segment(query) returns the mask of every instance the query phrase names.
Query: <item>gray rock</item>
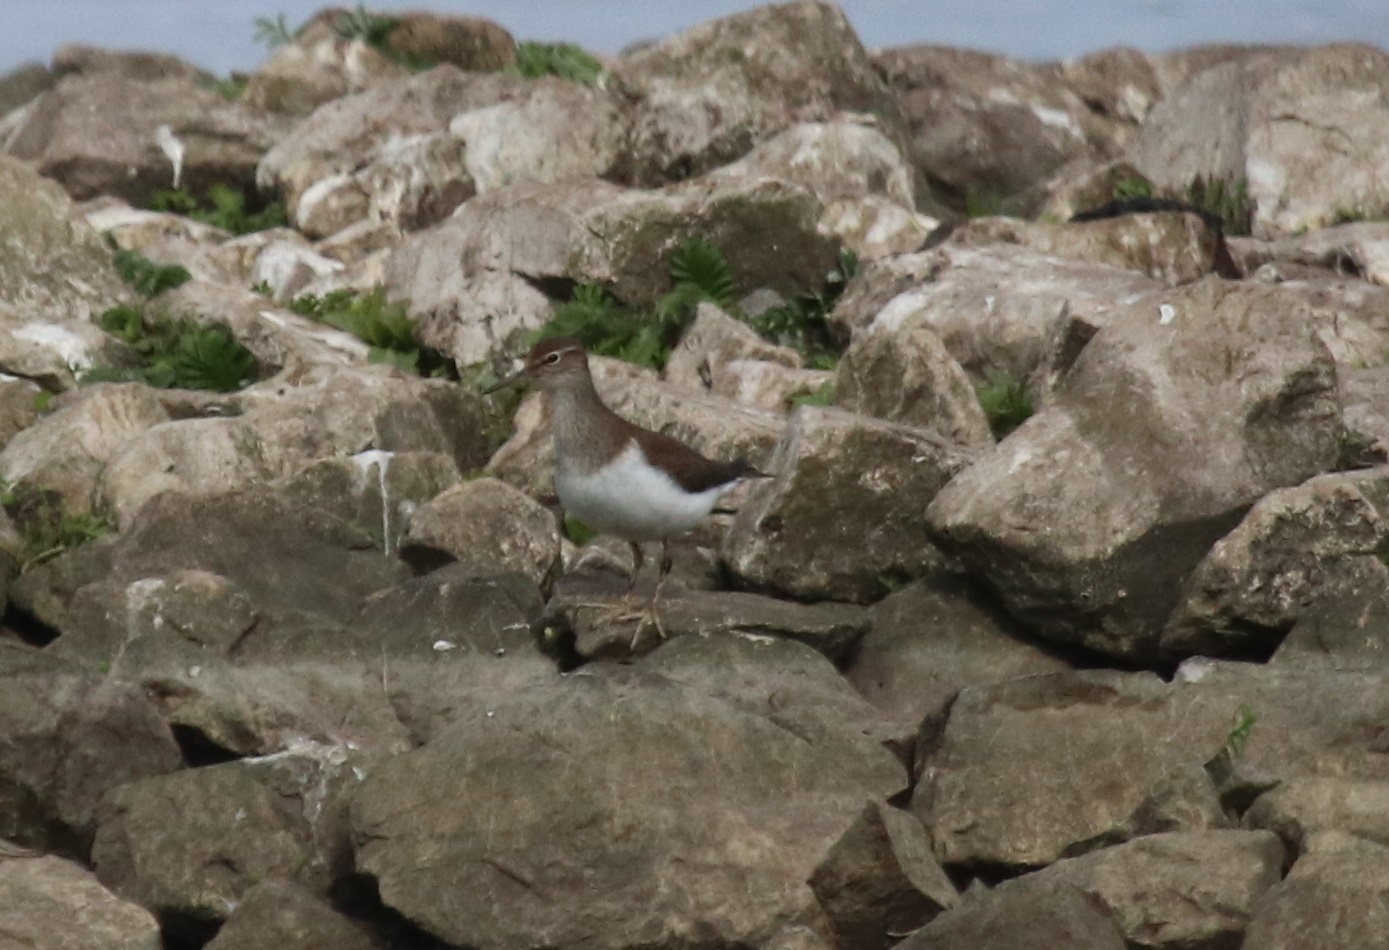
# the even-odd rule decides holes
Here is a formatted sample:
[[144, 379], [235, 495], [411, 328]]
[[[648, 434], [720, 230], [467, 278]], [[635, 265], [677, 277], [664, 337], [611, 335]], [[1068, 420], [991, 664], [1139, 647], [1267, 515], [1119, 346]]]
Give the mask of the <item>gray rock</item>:
[[206, 945], [209, 950], [260, 950], [268, 945], [295, 950], [373, 950], [378, 946], [362, 929], [335, 911], [305, 888], [275, 880], [266, 880], [248, 889], [214, 939]]
[[725, 542], [724, 557], [739, 584], [802, 598], [864, 602], [877, 599], [908, 579], [924, 575], [945, 561], [939, 551], [925, 538], [925, 507], [965, 462], [963, 450], [929, 432], [832, 409], [804, 406], [795, 411], [765, 470], [775, 477], [759, 487], [739, 512]]
[[[583, 658], [623, 657], [649, 649], [664, 639], [732, 633], [789, 639], [803, 643], [835, 661], [844, 657], [869, 628], [868, 613], [856, 605], [830, 602], [801, 604], [748, 593], [727, 591], [674, 590], [673, 586], [662, 594], [656, 611], [660, 626], [643, 619], [621, 619], [615, 623], [603, 617], [606, 606], [595, 606], [594, 598], [582, 596], [582, 590], [556, 599], [550, 609], [564, 616], [576, 635], [575, 648]], [[637, 602], [633, 611], [640, 613], [644, 604]]]
[[1247, 827], [1265, 829], [1276, 833], [1294, 855], [1302, 855], [1311, 850], [1319, 837], [1334, 833], [1352, 836], [1383, 846], [1389, 846], [1389, 783], [1319, 776], [1305, 776], [1291, 779], [1260, 796], [1246, 812], [1243, 820]]
[[1361, 852], [1308, 854], [1299, 859], [1286, 878], [1264, 897], [1247, 931], [1242, 950], [1296, 950], [1314, 946], [1322, 950], [1384, 950], [1389, 944], [1389, 849], [1366, 846]]
[[872, 626], [850, 657], [844, 673], [851, 685], [897, 725], [900, 741], [910, 744], [925, 721], [942, 716], [960, 689], [1037, 674], [1068, 670], [1068, 664], [1022, 639], [1015, 626], [983, 597], [963, 584], [926, 580], [890, 595], [872, 608]]
[[31, 61], [22, 64], [0, 75], [0, 117], [8, 116], [12, 111], [24, 106], [53, 85], [55, 78], [48, 68], [40, 63]]
[[346, 750], [307, 745], [275, 756], [195, 769], [125, 784], [107, 796], [92, 853], [97, 875], [104, 885], [158, 914], [171, 935], [188, 937], [209, 931], [230, 915], [245, 892], [265, 879], [299, 884], [324, 897], [333, 879], [351, 866], [344, 822], [346, 788], [358, 783]]
[[92, 873], [75, 864], [50, 855], [24, 854], [9, 856], [0, 853], [0, 930], [9, 946], [45, 950], [159, 950], [162, 945], [159, 924], [147, 910], [117, 897], [101, 885]]
[[1040, 947], [1067, 948], [1071, 950], [1124, 950], [1127, 945], [1115, 923], [1094, 901], [1074, 888], [1040, 888], [1004, 887], [995, 891], [964, 899], [959, 906], [944, 913], [897, 945], [902, 950], [1030, 950]]
[[1177, 695], [1153, 675], [1094, 671], [1032, 676], [960, 691], [913, 797], [913, 810], [933, 833], [937, 855], [944, 863], [1036, 867], [1055, 861], [1073, 847], [1125, 823], [1174, 770], [1208, 762], [1223, 747], [1235, 707], [1212, 702], [1206, 710], [1192, 693]]
[[970, 380], [936, 333], [921, 324], [910, 324], [894, 332], [869, 330], [857, 334], [837, 366], [834, 385], [836, 404], [849, 411], [930, 430], [959, 445], [985, 447], [994, 444], [989, 425]]
[[1173, 655], [1238, 653], [1255, 654], [1277, 642], [1311, 606], [1330, 577], [1347, 568], [1347, 561], [1372, 554], [1381, 546], [1387, 529], [1376, 503], [1385, 504], [1389, 482], [1383, 469], [1365, 473], [1323, 475], [1296, 487], [1271, 491], [1254, 506], [1235, 529], [1215, 544], [1186, 582], [1183, 598], [1162, 632], [1162, 650]]
[[260, 157], [286, 128], [284, 123], [229, 100], [183, 76], [140, 80], [119, 73], [101, 72], [67, 75], [33, 104], [5, 148], [13, 156], [35, 163], [41, 173], [56, 179], [77, 199], [112, 193], [140, 206], [149, 205], [156, 191], [175, 185], [175, 166], [158, 143], [157, 129], [166, 126], [183, 147], [178, 183], [189, 191], [202, 192], [218, 182], [241, 187], [251, 186]]
[[696, 306], [694, 319], [671, 352], [664, 371], [666, 381], [695, 389], [712, 389], [725, 371], [731, 361], [761, 361], [799, 369], [802, 361], [799, 353], [792, 348], [776, 345], [764, 339], [747, 324], [730, 316], [711, 302], [701, 302]]
[[1218, 235], [1198, 214], [1177, 212], [1125, 215], [1092, 221], [1059, 224], [1000, 217], [979, 218], [968, 221], [949, 235], [949, 245], [980, 247], [999, 244], [1017, 245], [1045, 255], [1134, 271], [1173, 287], [1189, 283], [1216, 270]]
[[904, 142], [905, 132], [895, 99], [879, 77], [843, 12], [828, 4], [803, 0], [756, 9], [707, 22], [623, 57], [615, 64], [610, 82], [615, 95], [632, 113], [632, 130], [624, 177], [642, 188], [696, 175], [744, 156], [751, 147], [798, 122], [821, 122], [841, 112], [874, 114], [888, 138]]
[[1071, 886], [1096, 900], [1118, 925], [1129, 946], [1207, 950], [1236, 946], [1259, 901], [1281, 878], [1285, 851], [1276, 836], [1266, 832], [1230, 830], [1151, 835], [1081, 857], [1064, 860], [1006, 886]]
[[1158, 186], [1181, 190], [1198, 175], [1230, 184], [1246, 180], [1255, 236], [1284, 235], [1328, 225], [1346, 208], [1371, 217], [1380, 216], [1389, 205], [1389, 191], [1369, 172], [1384, 160], [1384, 134], [1389, 128], [1389, 111], [1382, 105], [1386, 87], [1386, 53], [1365, 45], [1341, 44], [1302, 49], [1287, 48], [1233, 60], [1200, 73], [1157, 105], [1150, 114], [1133, 150], [1133, 161]]
[[558, 571], [560, 551], [559, 527], [554, 514], [519, 490], [491, 477], [462, 482], [422, 504], [411, 519], [401, 553], [407, 561], [425, 567], [452, 559], [472, 568], [497, 573], [515, 570], [539, 586], [546, 586]]
[[[889, 794], [901, 781], [900, 765], [871, 741], [834, 731], [808, 740], [770, 721], [650, 675], [590, 668], [561, 682], [503, 696], [476, 708], [417, 752], [399, 756], [372, 771], [355, 797], [351, 813], [358, 868], [378, 879], [382, 901], [445, 942], [490, 948], [514, 948], [582, 942], [597, 948], [659, 943], [697, 931], [707, 943], [759, 943], [804, 918], [813, 899], [804, 882], [818, 860], [868, 799]], [[446, 803], [437, 794], [444, 785], [454, 790]], [[471, 803], [467, 809], [451, 805], [455, 795]]]
[[1157, 657], [1162, 623], [1178, 602], [1182, 584], [1214, 542], [1229, 531], [1253, 502], [1272, 489], [1293, 485], [1335, 467], [1342, 429], [1334, 365], [1324, 345], [1309, 335], [1299, 307], [1272, 288], [1208, 280], [1117, 310], [1079, 355], [1046, 407], [937, 494], [928, 514], [933, 533], [941, 545], [988, 580], [1011, 612], [1046, 638], [1133, 659]]
[[1272, 664], [1300, 667], [1325, 666], [1340, 669], [1374, 669], [1389, 666], [1389, 569], [1377, 556], [1351, 559], [1328, 578], [1309, 604], [1300, 612], [1297, 620], [1272, 657]]
[[106, 792], [127, 782], [173, 771], [181, 766], [180, 751], [153, 705], [135, 685], [102, 677], [95, 666], [85, 667], [0, 639], [0, 676], [7, 685], [0, 693], [0, 835], [38, 847], [86, 855], [96, 826], [97, 805]]
[[918, 929], [958, 901], [955, 888], [933, 857], [928, 833], [913, 816], [880, 802], [871, 802], [810, 876], [809, 883], [830, 922], [837, 946], [875, 950], [887, 950], [904, 935]]

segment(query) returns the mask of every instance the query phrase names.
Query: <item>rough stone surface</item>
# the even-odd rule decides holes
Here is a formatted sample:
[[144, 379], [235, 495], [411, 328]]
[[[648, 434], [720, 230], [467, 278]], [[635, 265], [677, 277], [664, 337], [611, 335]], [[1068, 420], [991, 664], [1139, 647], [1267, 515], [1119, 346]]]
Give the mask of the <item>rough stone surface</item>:
[[413, 515], [401, 553], [406, 560], [423, 566], [451, 559], [473, 568], [498, 572], [517, 571], [538, 585], [546, 584], [557, 570], [560, 552], [560, 538], [556, 516], [521, 491], [494, 478], [482, 478], [457, 485], [423, 504]]
[[840, 112], [876, 115], [888, 137], [901, 141], [905, 133], [895, 98], [874, 72], [868, 57], [844, 14], [833, 5], [808, 0], [761, 7], [703, 24], [623, 57], [614, 67], [611, 82], [614, 93], [634, 115], [623, 177], [642, 187], [697, 175], [742, 156], [755, 145], [796, 123], [823, 121]]
[[1004, 887], [975, 897], [967, 895], [959, 906], [942, 914], [923, 928], [896, 945], [903, 950], [977, 950], [986, 946], [992, 950], [1031, 950], [1038, 947], [1064, 947], [1070, 950], [1124, 950], [1127, 945], [1116, 925], [1092, 900], [1075, 889]]
[[35, 162], [40, 173], [57, 180], [77, 199], [104, 194], [117, 195], [137, 205], [148, 206], [157, 190], [173, 187], [175, 167], [158, 143], [157, 130], [165, 125], [184, 148], [178, 184], [200, 194], [216, 183], [251, 187], [258, 161], [284, 127], [272, 119], [226, 99], [187, 78], [176, 77], [139, 80], [112, 73], [67, 75], [29, 109], [24, 121], [6, 144], [6, 150], [16, 157]]
[[830, 599], [863, 602], [876, 600], [904, 581], [921, 575], [943, 562], [940, 553], [925, 539], [925, 506], [966, 462], [963, 449], [925, 431], [836, 410], [806, 406], [793, 413], [783, 437], [764, 469], [774, 476], [742, 506], [727, 538], [723, 554], [733, 575], [743, 585], [809, 599]]
[[[872, 796], [891, 794], [902, 773], [890, 754], [844, 732], [828, 732], [809, 741], [753, 714], [671, 683], [638, 675], [597, 672], [486, 702], [420, 749], [375, 768], [355, 797], [351, 814], [357, 866], [378, 879], [383, 901], [448, 943], [499, 948], [582, 943], [598, 948], [662, 942], [682, 933], [703, 932], [709, 942], [760, 942], [803, 917], [812, 898], [804, 882], [820, 856]], [[439, 800], [436, 790], [444, 784], [473, 805], [463, 810]]]
[[1389, 846], [1389, 784], [1378, 781], [1355, 780], [1332, 777], [1307, 776], [1290, 780], [1260, 796], [1246, 812], [1243, 820], [1247, 827], [1269, 830], [1277, 834], [1293, 854], [1301, 855], [1313, 848], [1319, 838], [1333, 833], [1352, 836], [1383, 846]]
[[664, 377], [667, 381], [696, 389], [715, 389], [728, 372], [728, 364], [734, 361], [760, 361], [798, 368], [801, 364], [800, 355], [793, 349], [769, 343], [748, 325], [730, 316], [711, 303], [702, 301], [696, 308], [694, 319], [672, 351], [664, 369]]
[[932, 717], [941, 717], [960, 689], [1032, 675], [1060, 672], [1068, 668], [1066, 663], [1024, 640], [1014, 624], [967, 584], [930, 579], [911, 585], [877, 603], [872, 610], [872, 627], [851, 655], [844, 674], [852, 685], [896, 724], [904, 741], [915, 737], [917, 730]]
[[1381, 521], [1380, 506], [1389, 506], [1389, 481], [1381, 469], [1365, 473], [1323, 475], [1296, 487], [1272, 491], [1257, 503], [1234, 530], [1216, 543], [1187, 581], [1184, 596], [1162, 633], [1162, 648], [1166, 653], [1216, 655], [1233, 652], [1257, 653], [1278, 642], [1322, 592], [1327, 578], [1346, 568], [1348, 561], [1373, 554], [1383, 542], [1386, 530]]
[[1275, 651], [1271, 662], [1276, 665], [1323, 666], [1338, 669], [1374, 669], [1389, 666], [1389, 568], [1377, 556], [1352, 558], [1330, 577]]
[[875, 801], [869, 804], [811, 875], [809, 883], [830, 921], [838, 945], [874, 950], [886, 950], [901, 939], [899, 935], [912, 932], [958, 902], [955, 888], [933, 857], [928, 833], [912, 815]]
[[303, 887], [272, 880], [255, 885], [245, 892], [232, 914], [207, 946], [208, 950], [259, 950], [268, 946], [297, 950], [373, 950], [378, 946], [363, 930], [333, 910]]
[[963, 446], [992, 446], [993, 440], [988, 423], [969, 377], [948, 351], [938, 335], [919, 323], [894, 333], [869, 330], [856, 335], [836, 368], [834, 388], [837, 405], [849, 411], [934, 431], [947, 440]]
[[1088, 855], [1061, 861], [1016, 883], [1071, 886], [1094, 898], [1118, 925], [1130, 947], [1203, 948], [1207, 950], [1235, 946], [1247, 926], [1257, 903], [1280, 879], [1284, 858], [1283, 845], [1268, 832], [1232, 830], [1151, 835]]
[[119, 898], [101, 886], [88, 870], [56, 857], [31, 854], [7, 856], [0, 849], [0, 939], [9, 947], [39, 950], [157, 950], [162, 946], [158, 922], [148, 911], [131, 902]]
[[928, 514], [937, 541], [989, 581], [1012, 612], [1046, 638], [1134, 658], [1156, 656], [1162, 620], [1177, 605], [1182, 583], [1207, 551], [1264, 492], [1298, 483], [1335, 466], [1342, 428], [1334, 365], [1324, 345], [1308, 333], [1300, 313], [1269, 288], [1227, 284], [1211, 279], [1117, 311], [1081, 353], [1058, 387], [1053, 402], [938, 494]]
[[1328, 225], [1345, 211], [1380, 217], [1389, 206], [1389, 190], [1369, 170], [1383, 165], [1385, 133], [1389, 126], [1389, 54], [1365, 45], [1339, 44], [1303, 49], [1285, 49], [1233, 60], [1201, 73], [1154, 107], [1133, 150], [1133, 159], [1142, 172], [1158, 185], [1181, 190], [1198, 175], [1232, 184], [1247, 180], [1255, 236], [1276, 236]]
[[1249, 926], [1242, 950], [1285, 950], [1313, 946], [1327, 950], [1383, 950], [1389, 946], [1389, 872], [1385, 872], [1389, 849], [1369, 847], [1360, 852], [1308, 854], [1299, 859], [1286, 878], [1266, 895]]

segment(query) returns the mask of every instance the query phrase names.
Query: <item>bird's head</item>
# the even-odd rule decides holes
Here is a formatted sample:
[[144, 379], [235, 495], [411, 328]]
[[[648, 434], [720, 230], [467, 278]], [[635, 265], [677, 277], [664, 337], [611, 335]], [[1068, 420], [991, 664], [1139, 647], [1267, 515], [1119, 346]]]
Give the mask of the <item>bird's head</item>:
[[585, 379], [589, 373], [587, 357], [580, 341], [572, 338], [554, 338], [540, 341], [531, 348], [521, 369], [483, 392], [487, 394], [524, 381], [532, 382], [541, 390], [551, 390], [571, 381]]

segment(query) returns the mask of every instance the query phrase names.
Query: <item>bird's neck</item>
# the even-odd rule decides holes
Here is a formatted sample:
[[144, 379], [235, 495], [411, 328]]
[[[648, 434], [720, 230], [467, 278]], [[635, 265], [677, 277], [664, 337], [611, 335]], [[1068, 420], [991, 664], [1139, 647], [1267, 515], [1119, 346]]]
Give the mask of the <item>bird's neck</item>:
[[612, 429], [612, 422], [616, 417], [599, 396], [589, 376], [583, 376], [548, 392], [557, 464], [565, 470], [587, 472], [601, 467], [610, 457], [617, 434]]

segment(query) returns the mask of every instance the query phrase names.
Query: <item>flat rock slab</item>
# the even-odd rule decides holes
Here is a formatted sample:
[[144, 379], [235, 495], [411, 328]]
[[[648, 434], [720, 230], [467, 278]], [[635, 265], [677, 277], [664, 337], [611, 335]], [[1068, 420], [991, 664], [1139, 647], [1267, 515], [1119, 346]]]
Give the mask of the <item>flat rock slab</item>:
[[158, 950], [162, 945], [159, 924], [147, 910], [106, 890], [92, 873], [76, 864], [49, 855], [10, 853], [0, 840], [0, 943], [7, 947], [40, 950]]
[[1070, 950], [1125, 950], [1127, 945], [1115, 923], [1086, 895], [1072, 887], [1056, 888], [1002, 888], [963, 901], [896, 945], [903, 950], [1033, 950], [1040, 948], [1066, 948]]
[[1295, 864], [1287, 877], [1264, 897], [1246, 933], [1243, 950], [1302, 950], [1311, 946], [1323, 950], [1384, 950], [1389, 947], [1389, 849], [1366, 845], [1362, 850], [1338, 851], [1305, 855]]
[[646, 947], [677, 941], [696, 947], [760, 944], [787, 924], [802, 921], [813, 898], [805, 882], [820, 858], [858, 814], [865, 800], [890, 795], [901, 782], [901, 766], [876, 743], [834, 731], [810, 741], [773, 722], [659, 677], [590, 667], [559, 682], [504, 696], [460, 719], [418, 751], [396, 757], [370, 773], [350, 809], [358, 869], [376, 878], [384, 902], [442, 941], [487, 950], [521, 950], [535, 946]]
[[806, 604], [742, 592], [669, 589], [656, 604], [656, 622], [643, 614], [650, 597], [638, 595], [624, 612], [623, 601], [609, 593], [604, 597], [592, 583], [567, 587], [569, 592], [550, 604], [549, 612], [560, 616], [575, 633], [577, 652], [586, 659], [627, 656], [655, 648], [665, 639], [722, 633], [742, 633], [790, 639], [809, 645], [831, 659], [838, 660], [868, 631], [870, 623], [867, 611], [858, 605], [826, 602]]

